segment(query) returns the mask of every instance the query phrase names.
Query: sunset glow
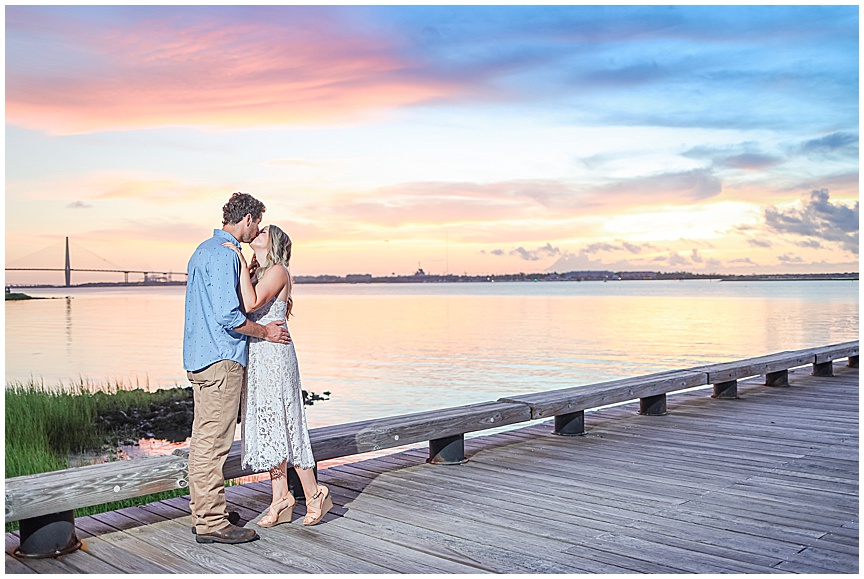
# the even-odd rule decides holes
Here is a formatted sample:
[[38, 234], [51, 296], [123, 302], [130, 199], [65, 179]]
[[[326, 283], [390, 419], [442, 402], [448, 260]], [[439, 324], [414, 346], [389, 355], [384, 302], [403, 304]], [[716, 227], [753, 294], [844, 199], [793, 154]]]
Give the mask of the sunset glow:
[[[63, 238], [73, 241], [73, 267], [118, 266], [181, 272], [195, 246], [221, 225], [221, 207], [234, 190], [252, 193], [267, 205], [264, 222], [280, 224], [294, 240], [294, 275], [410, 274], [419, 267], [430, 273], [488, 274], [592, 269], [743, 273], [858, 272], [858, 6], [497, 6], [184, 6], [6, 6], [6, 267], [63, 267]], [[7, 283], [62, 283], [62, 274], [7, 272]], [[81, 274], [74, 281], [120, 281], [116, 275]]]

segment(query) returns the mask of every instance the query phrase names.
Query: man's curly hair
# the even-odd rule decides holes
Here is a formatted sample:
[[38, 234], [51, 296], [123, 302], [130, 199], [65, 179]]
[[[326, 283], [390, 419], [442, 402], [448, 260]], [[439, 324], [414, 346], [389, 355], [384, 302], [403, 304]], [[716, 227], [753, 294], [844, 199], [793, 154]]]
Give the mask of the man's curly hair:
[[231, 224], [235, 224], [242, 220], [247, 214], [251, 214], [253, 221], [259, 220], [266, 209], [263, 203], [248, 194], [239, 192], [235, 192], [223, 207], [223, 225]]

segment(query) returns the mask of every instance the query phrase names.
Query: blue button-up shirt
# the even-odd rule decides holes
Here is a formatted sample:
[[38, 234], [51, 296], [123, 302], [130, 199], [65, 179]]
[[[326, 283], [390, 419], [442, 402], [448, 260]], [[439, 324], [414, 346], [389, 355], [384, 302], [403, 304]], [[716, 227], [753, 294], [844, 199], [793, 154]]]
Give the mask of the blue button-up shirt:
[[183, 346], [183, 360], [186, 371], [198, 371], [220, 360], [233, 360], [246, 367], [247, 359], [247, 337], [233, 330], [246, 322], [239, 286], [239, 257], [229, 248], [221, 245], [226, 241], [232, 242], [239, 247], [239, 242], [230, 234], [220, 229], [215, 229], [213, 237], [200, 244], [188, 262], [185, 307], [185, 322]]

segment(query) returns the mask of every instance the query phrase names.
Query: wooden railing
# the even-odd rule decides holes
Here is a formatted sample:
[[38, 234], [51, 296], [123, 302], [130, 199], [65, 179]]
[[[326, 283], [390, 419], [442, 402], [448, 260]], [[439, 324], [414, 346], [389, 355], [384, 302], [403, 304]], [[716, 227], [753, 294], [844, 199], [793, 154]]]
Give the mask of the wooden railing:
[[[813, 375], [832, 376], [833, 360], [848, 358], [850, 366], [858, 367], [858, 341], [810, 349], [782, 352], [766, 356], [531, 394], [502, 398], [497, 401], [310, 429], [313, 452], [318, 461], [421, 442], [429, 441], [431, 463], [456, 464], [464, 461], [464, 434], [532, 420], [555, 417], [555, 434], [578, 435], [584, 433], [584, 411], [606, 405], [640, 399], [640, 414], [657, 415], [666, 413], [666, 394], [699, 386], [714, 385], [713, 398], [737, 398], [737, 380], [765, 374], [767, 386], [788, 386], [788, 369], [813, 364]], [[187, 458], [182, 451], [173, 455], [122, 461], [5, 479], [5, 521], [30, 520], [79, 508], [188, 486]], [[226, 479], [254, 474], [240, 466], [240, 444], [239, 440], [233, 444], [223, 471]]]

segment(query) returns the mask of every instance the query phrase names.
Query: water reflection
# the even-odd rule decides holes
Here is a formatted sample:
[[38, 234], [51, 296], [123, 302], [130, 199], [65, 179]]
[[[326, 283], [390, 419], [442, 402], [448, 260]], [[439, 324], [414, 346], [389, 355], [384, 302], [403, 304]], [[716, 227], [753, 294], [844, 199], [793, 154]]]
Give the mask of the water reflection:
[[65, 299], [66, 303], [66, 307], [65, 311], [66, 315], [65, 319], [66, 325], [66, 351], [67, 357], [71, 355], [72, 339], [72, 298], [67, 296]]
[[[858, 282], [797, 282], [726, 283], [698, 282], [653, 282], [509, 284], [392, 284], [347, 286], [297, 285], [290, 328], [299, 359], [303, 388], [316, 392], [331, 391], [330, 399], [306, 408], [309, 427], [314, 427], [492, 400], [502, 397], [857, 339], [858, 335]], [[42, 377], [47, 385], [75, 381], [81, 376], [99, 383], [117, 381], [150, 389], [188, 385], [182, 366], [183, 287], [100, 290], [57, 290], [73, 295], [72, 299], [10, 302], [6, 305], [6, 381]], [[56, 321], [65, 315], [64, 329]]]

